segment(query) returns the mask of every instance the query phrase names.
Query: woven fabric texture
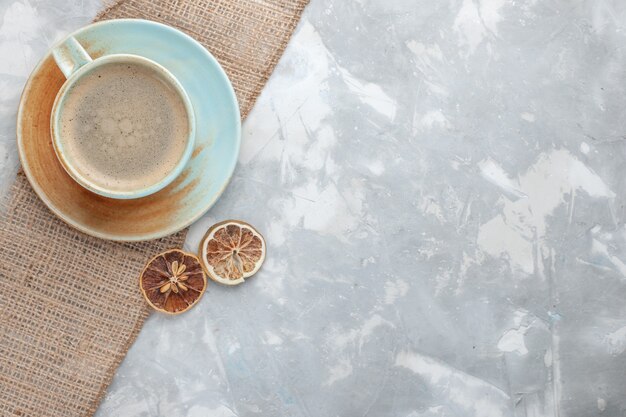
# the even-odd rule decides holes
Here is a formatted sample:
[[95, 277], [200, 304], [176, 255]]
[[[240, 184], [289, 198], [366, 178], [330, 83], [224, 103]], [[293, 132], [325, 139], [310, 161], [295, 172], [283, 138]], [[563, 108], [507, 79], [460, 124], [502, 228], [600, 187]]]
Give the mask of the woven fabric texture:
[[[150, 312], [138, 289], [138, 276], [148, 258], [163, 249], [182, 246], [187, 231], [159, 240], [139, 243], [116, 243], [93, 238], [73, 229], [55, 217], [36, 196], [24, 174], [20, 173], [2, 205], [0, 220], [0, 350], [0, 416], [88, 416], [95, 412], [117, 368]], [[230, 77], [239, 100], [242, 118], [248, 114], [282, 53], [308, 0], [204, 0], [182, 1], [122, 0], [103, 11], [96, 20], [119, 18], [143, 18], [157, 21], [179, 28], [198, 40], [215, 55]]]

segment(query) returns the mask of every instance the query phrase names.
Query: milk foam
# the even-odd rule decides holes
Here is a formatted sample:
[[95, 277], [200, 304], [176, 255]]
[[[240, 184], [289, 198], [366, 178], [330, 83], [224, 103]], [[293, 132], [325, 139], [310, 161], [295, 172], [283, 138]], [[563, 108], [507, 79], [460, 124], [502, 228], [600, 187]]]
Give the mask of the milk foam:
[[161, 78], [160, 74], [149, 67], [133, 63], [111, 63], [97, 67], [76, 82], [66, 96], [60, 115], [60, 134], [66, 157], [82, 176], [96, 185], [114, 191], [128, 191], [141, 189], [157, 183], [170, 173], [182, 157], [187, 143], [188, 131], [187, 113], [183, 101], [176, 90]]

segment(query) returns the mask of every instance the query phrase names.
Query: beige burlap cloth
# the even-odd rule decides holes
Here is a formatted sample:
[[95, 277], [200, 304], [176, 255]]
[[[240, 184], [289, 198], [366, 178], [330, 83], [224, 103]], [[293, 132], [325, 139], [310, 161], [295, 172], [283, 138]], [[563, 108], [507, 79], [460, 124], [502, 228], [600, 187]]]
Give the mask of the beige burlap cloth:
[[[71, 228], [56, 218], [36, 197], [24, 175], [20, 173], [7, 197], [0, 224], [0, 416], [86, 416], [94, 413], [118, 366], [136, 337], [149, 311], [138, 289], [137, 277], [149, 256], [166, 248], [182, 246], [186, 231], [157, 241], [129, 244], [109, 242], [90, 237]], [[132, 17], [159, 21], [178, 28], [195, 38], [214, 54], [229, 75], [238, 96], [242, 117], [247, 115], [281, 55], [308, 0], [178, 0], [174, 1], [124, 0], [104, 10], [95, 20]]]

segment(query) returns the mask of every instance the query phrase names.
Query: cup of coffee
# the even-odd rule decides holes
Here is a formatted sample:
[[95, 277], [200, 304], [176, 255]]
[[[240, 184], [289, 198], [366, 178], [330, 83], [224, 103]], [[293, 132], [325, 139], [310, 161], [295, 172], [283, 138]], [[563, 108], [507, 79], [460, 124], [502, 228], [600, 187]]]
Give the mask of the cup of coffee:
[[115, 54], [92, 59], [75, 38], [71, 37], [53, 50], [53, 57], [67, 79], [56, 97], [51, 116], [51, 132], [54, 149], [62, 166], [73, 179], [88, 190], [109, 198], [128, 199], [144, 197], [160, 190], [172, 182], [183, 170], [191, 155], [194, 146], [195, 130], [194, 112], [190, 100], [183, 87], [169, 71], [155, 62], [141, 56], [126, 54]]

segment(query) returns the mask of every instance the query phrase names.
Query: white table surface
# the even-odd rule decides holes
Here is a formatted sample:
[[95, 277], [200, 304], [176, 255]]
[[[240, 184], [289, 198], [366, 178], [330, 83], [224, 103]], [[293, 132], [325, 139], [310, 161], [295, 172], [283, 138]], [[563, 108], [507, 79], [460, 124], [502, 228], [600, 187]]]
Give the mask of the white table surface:
[[[151, 316], [118, 372], [97, 416], [284, 416], [531, 417], [622, 416], [626, 411], [626, 246], [625, 209], [626, 5], [623, 1], [507, 0], [312, 0], [281, 62], [244, 126], [242, 149], [234, 179], [217, 205], [191, 229], [186, 247], [193, 251], [208, 225], [226, 218], [240, 218], [256, 225], [267, 237], [268, 257], [261, 273], [237, 289], [212, 285], [198, 307], [179, 317]], [[20, 92], [30, 71], [54, 41], [88, 22], [101, 6], [99, 0], [0, 0], [0, 185], [5, 191], [16, 171], [15, 116]]]

